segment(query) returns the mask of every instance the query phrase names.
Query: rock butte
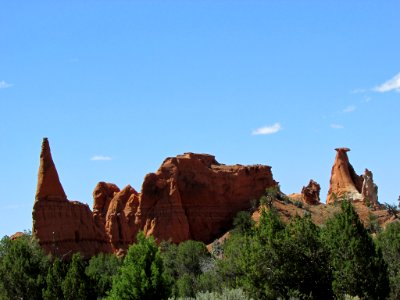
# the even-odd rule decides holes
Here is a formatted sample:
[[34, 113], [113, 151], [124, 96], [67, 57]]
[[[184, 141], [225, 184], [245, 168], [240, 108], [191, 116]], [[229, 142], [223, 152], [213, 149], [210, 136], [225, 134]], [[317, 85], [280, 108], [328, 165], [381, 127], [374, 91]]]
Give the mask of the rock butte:
[[166, 159], [156, 173], [146, 174], [140, 194], [129, 185], [121, 190], [114, 184], [102, 182], [98, 183], [93, 192], [93, 213], [87, 205], [74, 201], [69, 201], [60, 182], [52, 157], [48, 140], [44, 137], [41, 151], [37, 190], [33, 210], [33, 233], [45, 251], [58, 256], [67, 256], [78, 251], [87, 257], [102, 252], [124, 253], [129, 245], [135, 242], [135, 236], [140, 229], [147, 235], [152, 235], [158, 240], [170, 240], [176, 243], [190, 239], [201, 241], [208, 243], [219, 237], [229, 229], [237, 212], [251, 208], [251, 199], [259, 199], [267, 188], [277, 186], [272, 176], [271, 167], [262, 165], [245, 166], [239, 165], [228, 166], [218, 163], [212, 155], [189, 153]]

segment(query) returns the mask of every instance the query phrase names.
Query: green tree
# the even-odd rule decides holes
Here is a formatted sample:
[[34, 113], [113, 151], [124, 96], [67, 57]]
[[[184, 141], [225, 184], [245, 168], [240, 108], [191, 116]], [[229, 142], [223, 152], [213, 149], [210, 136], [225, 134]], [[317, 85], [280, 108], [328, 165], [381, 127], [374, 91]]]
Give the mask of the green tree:
[[292, 297], [302, 299], [327, 299], [332, 298], [331, 279], [328, 263], [328, 253], [322, 246], [318, 227], [313, 224], [309, 216], [304, 218], [296, 217], [288, 226], [282, 223], [277, 212], [272, 208], [267, 211], [262, 211], [259, 223], [255, 228], [252, 235], [234, 234], [224, 243], [224, 258], [218, 262], [218, 269], [225, 286], [229, 288], [242, 288], [247, 293], [256, 299], [274, 299], [281, 298], [286, 299]]
[[7, 236], [3, 238], [0, 243], [0, 299], [42, 299], [42, 290], [45, 286], [45, 276], [48, 267], [49, 261], [36, 241], [32, 238], [31, 234], [28, 233], [14, 240], [10, 240]]
[[64, 297], [62, 287], [62, 283], [67, 272], [67, 263], [61, 261], [60, 259], [56, 258], [51, 265], [48, 270], [46, 278], [46, 287], [43, 291], [43, 299], [47, 300], [58, 299], [63, 299]]
[[210, 256], [204, 243], [192, 240], [188, 240], [177, 245], [171, 244], [164, 244], [162, 254], [165, 270], [172, 282], [172, 293], [174, 296], [187, 297], [193, 297], [198, 289], [198, 278], [203, 272], [202, 267], [207, 268], [206, 264], [212, 263], [210, 260]]
[[281, 263], [279, 254], [280, 252], [280, 241], [283, 236], [284, 226], [275, 210], [272, 208], [267, 211], [263, 209], [261, 215], [259, 223], [254, 230], [252, 235], [233, 234], [224, 244], [224, 258], [218, 262], [218, 271], [222, 280], [223, 278], [223, 285], [229, 288], [242, 288], [256, 299], [275, 299], [279, 296], [276, 286], [283, 283], [278, 281], [281, 278], [279, 264]]
[[90, 278], [97, 296], [98, 297], [104, 298], [111, 289], [112, 285], [112, 277], [117, 274], [120, 267], [122, 263], [122, 259], [119, 258], [112, 254], [108, 254], [100, 253], [90, 259], [89, 263], [85, 271], [86, 275]]
[[233, 222], [233, 224], [234, 228], [233, 233], [246, 234], [251, 234], [254, 227], [255, 223], [250, 213], [246, 211], [240, 211], [236, 216]]
[[400, 222], [396, 222], [388, 225], [384, 231], [380, 233], [377, 237], [377, 242], [379, 246], [382, 251], [383, 257], [388, 266], [388, 270], [390, 285], [390, 292], [389, 299], [400, 299]]
[[160, 251], [155, 242], [153, 237], [146, 238], [143, 232], [139, 232], [137, 236], [137, 243], [130, 246], [119, 273], [114, 277], [109, 299], [121, 300], [130, 299], [139, 299], [148, 300], [164, 299], [168, 297], [169, 291], [163, 268], [163, 263], [160, 255]]
[[386, 298], [389, 289], [386, 265], [382, 257], [381, 251], [376, 248], [372, 239], [362, 224], [357, 214], [352, 205], [349, 201], [343, 200], [341, 204], [341, 212], [337, 214], [327, 222], [322, 234], [323, 241], [326, 248], [329, 252], [329, 261], [333, 278], [332, 287], [336, 297], [341, 298], [346, 294], [348, 295], [371, 299], [382, 299]]
[[282, 262], [280, 266], [282, 278], [280, 279], [282, 284], [277, 286], [280, 295], [304, 299], [332, 299], [333, 295], [331, 284], [331, 275], [328, 262], [328, 252], [324, 250], [319, 233], [319, 229], [312, 221], [310, 215], [302, 218], [296, 217], [292, 221], [285, 229], [285, 235], [281, 242], [280, 251], [279, 255]]
[[79, 253], [75, 253], [72, 257], [68, 270], [64, 279], [62, 283], [62, 288], [64, 299], [69, 300], [73, 300], [88, 299], [94, 296], [93, 294], [89, 280], [85, 273], [85, 263], [82, 257]]

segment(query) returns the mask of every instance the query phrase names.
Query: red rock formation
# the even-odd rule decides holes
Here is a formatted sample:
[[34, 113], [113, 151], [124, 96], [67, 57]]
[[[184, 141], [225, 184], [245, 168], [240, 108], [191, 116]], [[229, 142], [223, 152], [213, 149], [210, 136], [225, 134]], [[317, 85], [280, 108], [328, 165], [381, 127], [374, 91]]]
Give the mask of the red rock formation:
[[126, 207], [128, 212], [128, 208], [127, 205], [129, 200], [134, 201], [136, 195], [137, 200], [138, 193], [129, 185], [115, 195], [111, 201], [107, 211], [105, 229], [107, 234], [110, 238], [110, 242], [114, 251], [121, 249], [126, 249], [135, 239], [136, 234], [138, 229], [137, 226], [128, 226], [133, 223], [128, 220], [129, 213], [124, 212]]
[[354, 170], [348, 159], [347, 152], [351, 150], [348, 148], [336, 148], [337, 153], [334, 164], [332, 168], [330, 183], [330, 186], [326, 203], [329, 204], [341, 199], [346, 198], [354, 200], [359, 200], [362, 198], [361, 193], [362, 183], [363, 181], [362, 176], [357, 175]]
[[48, 141], [46, 138], [43, 140], [38, 177], [38, 185], [32, 214], [33, 220], [33, 235], [38, 239], [39, 243], [45, 251], [59, 256], [67, 256], [75, 252], [80, 252], [86, 256], [90, 256], [100, 252], [110, 252], [111, 250], [108, 240], [103, 229], [95, 224], [92, 213], [87, 205], [74, 201], [68, 201], [62, 186], [59, 180], [58, 174], [53, 162]]
[[365, 205], [370, 206], [376, 209], [380, 208], [379, 207], [378, 197], [377, 192], [378, 194], [378, 189], [377, 185], [373, 182], [373, 176], [372, 172], [365, 168], [365, 172], [363, 176], [363, 182], [361, 194], [362, 194], [362, 201]]
[[319, 184], [313, 180], [310, 180], [309, 184], [308, 185], [303, 187], [301, 193], [303, 202], [312, 205], [316, 205], [320, 203], [320, 198], [319, 193], [320, 195], [320, 189], [321, 189]]
[[138, 209], [136, 216], [136, 224], [143, 228], [146, 234], [169, 239], [175, 242], [179, 242], [189, 239], [199, 240], [205, 242], [210, 242], [225, 232], [231, 225], [232, 220], [238, 211], [249, 209], [251, 200], [260, 198], [267, 188], [277, 184], [272, 178], [271, 167], [259, 165], [251, 166], [226, 166], [218, 163], [213, 156], [187, 153], [176, 157], [166, 159], [156, 174], [148, 174], [144, 181]]
[[11, 240], [17, 240], [19, 238], [24, 236], [26, 234], [22, 232], [17, 232], [12, 235], [10, 237]]
[[33, 233], [38, 239], [41, 246], [48, 252], [58, 255], [64, 255], [78, 251], [88, 256], [101, 252], [114, 252], [119, 253], [126, 250], [129, 244], [133, 243], [138, 230], [144, 230], [146, 235], [154, 235], [157, 240], [170, 240], [180, 242], [189, 239], [209, 242], [217, 238], [227, 230], [238, 211], [249, 209], [251, 200], [260, 198], [267, 188], [277, 185], [272, 176], [271, 167], [259, 165], [249, 166], [227, 166], [219, 164], [213, 156], [189, 153], [165, 160], [157, 172], [148, 174], [145, 178], [140, 195], [130, 185], [120, 191], [117, 185], [101, 182], [97, 185], [93, 193], [94, 200], [92, 213], [87, 205], [77, 202], [68, 201], [58, 177], [51, 155], [48, 140], [44, 139], [42, 149], [37, 191], [33, 214]]
[[345, 148], [336, 148], [337, 154], [332, 170], [327, 200], [327, 204], [333, 203], [335, 200], [339, 200], [345, 198], [355, 201], [359, 201], [371, 207], [378, 208], [379, 206], [377, 194], [377, 187], [374, 183], [372, 173], [367, 168], [364, 175], [357, 175], [349, 161], [347, 153], [351, 149]]

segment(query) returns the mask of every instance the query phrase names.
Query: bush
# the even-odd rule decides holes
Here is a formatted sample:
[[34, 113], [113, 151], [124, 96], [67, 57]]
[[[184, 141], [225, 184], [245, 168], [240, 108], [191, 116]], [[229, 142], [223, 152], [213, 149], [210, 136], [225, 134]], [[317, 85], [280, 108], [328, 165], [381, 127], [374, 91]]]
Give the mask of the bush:
[[303, 202], [299, 201], [294, 201], [294, 205], [299, 208], [303, 208], [304, 204]]
[[62, 288], [64, 299], [68, 300], [85, 299], [89, 299], [94, 297], [94, 292], [88, 278], [85, 273], [86, 264], [82, 257], [79, 253], [75, 253], [72, 257], [68, 270], [64, 279], [61, 286]]
[[245, 211], [240, 211], [236, 216], [233, 222], [234, 229], [233, 232], [241, 234], [251, 234], [252, 231], [255, 224], [255, 223], [250, 213]]
[[193, 297], [198, 290], [199, 286], [199, 278], [203, 273], [205, 271], [211, 271], [214, 266], [214, 262], [212, 261], [205, 245], [205, 244], [196, 241], [188, 240], [177, 245], [169, 243], [164, 243], [162, 246], [162, 250], [161, 255], [163, 260], [165, 271], [172, 285], [172, 295], [178, 297]]
[[46, 282], [45, 277], [49, 264], [49, 260], [36, 241], [32, 237], [30, 233], [27, 233], [15, 240], [11, 240], [9, 237], [5, 237], [0, 241], [0, 299], [42, 299], [42, 290], [45, 286]]
[[164, 268], [159, 249], [156, 244], [153, 237], [146, 238], [143, 232], [139, 232], [137, 236], [137, 243], [130, 246], [128, 252], [120, 269], [118, 274], [113, 279], [112, 288], [108, 299], [122, 300], [135, 299], [166, 299], [169, 294], [169, 287], [164, 272]]
[[90, 259], [89, 263], [85, 270], [86, 275], [88, 276], [94, 287], [97, 297], [105, 297], [111, 289], [112, 285], [112, 280], [113, 276], [117, 274], [122, 264], [122, 259], [120, 259], [113, 254], [108, 254], [100, 253]]

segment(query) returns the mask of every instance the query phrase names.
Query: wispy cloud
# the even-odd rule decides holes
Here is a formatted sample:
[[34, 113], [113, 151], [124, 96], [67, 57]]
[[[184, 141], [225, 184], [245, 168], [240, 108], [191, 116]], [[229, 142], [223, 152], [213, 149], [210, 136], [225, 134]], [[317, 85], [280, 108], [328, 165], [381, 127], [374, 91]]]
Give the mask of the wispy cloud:
[[112, 157], [100, 155], [96, 155], [92, 157], [91, 156], [90, 160], [95, 161], [108, 161], [112, 160]]
[[333, 129], [343, 129], [344, 127], [344, 126], [340, 124], [333, 123], [329, 126]]
[[373, 91], [378, 92], [384, 93], [385, 92], [395, 91], [400, 92], [400, 73], [399, 73], [393, 77], [393, 78], [374, 88]]
[[276, 123], [270, 126], [267, 126], [261, 127], [252, 131], [252, 135], [265, 135], [274, 134], [280, 131], [282, 128], [280, 124], [281, 123]]
[[3, 80], [1, 81], [0, 82], [0, 89], [2, 89], [12, 87], [12, 84], [7, 83], [7, 82]]
[[367, 89], [358, 88], [351, 91], [352, 94], [364, 93], [368, 91]]
[[354, 105], [350, 105], [348, 106], [342, 110], [342, 113], [350, 113], [355, 111], [356, 110], [356, 106]]

